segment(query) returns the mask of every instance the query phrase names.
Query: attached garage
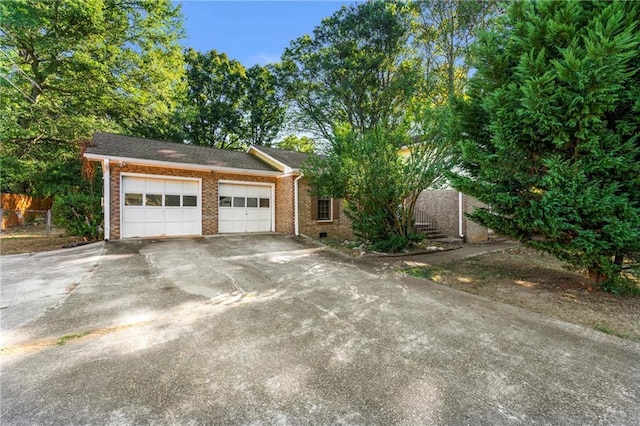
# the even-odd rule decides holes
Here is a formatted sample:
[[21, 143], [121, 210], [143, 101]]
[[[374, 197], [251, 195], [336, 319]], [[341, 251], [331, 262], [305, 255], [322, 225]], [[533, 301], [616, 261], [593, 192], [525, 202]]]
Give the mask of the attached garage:
[[128, 175], [122, 175], [121, 188], [121, 238], [142, 237], [169, 236], [202, 235], [201, 207], [201, 184], [200, 179], [175, 178]]
[[101, 164], [103, 181], [103, 227], [105, 240], [128, 238], [183, 236], [206, 236], [220, 234], [262, 232], [276, 232], [297, 236], [303, 228], [307, 235], [350, 236], [350, 223], [340, 213], [340, 204], [318, 199], [311, 202], [307, 184], [302, 175], [301, 168], [309, 154], [262, 146], [251, 146], [245, 151], [227, 150], [106, 133], [96, 133], [84, 152], [84, 159]]
[[274, 207], [273, 198], [274, 186], [270, 184], [219, 183], [218, 198], [218, 233], [274, 232]]

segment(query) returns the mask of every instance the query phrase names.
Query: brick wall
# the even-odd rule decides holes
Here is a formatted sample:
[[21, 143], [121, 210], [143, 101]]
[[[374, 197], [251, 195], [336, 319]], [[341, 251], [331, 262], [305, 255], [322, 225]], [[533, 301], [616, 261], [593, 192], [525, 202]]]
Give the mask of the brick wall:
[[295, 234], [294, 199], [294, 186], [295, 176], [287, 176], [278, 179], [276, 187], [276, 231], [282, 233], [291, 235]]
[[[466, 242], [473, 243], [478, 243], [488, 241], [488, 229], [465, 217], [463, 218], [463, 226]], [[477, 208], [486, 208], [485, 204], [470, 196], [464, 195], [463, 198], [463, 204], [465, 213], [472, 213]]]
[[[426, 190], [421, 193], [416, 204], [416, 208], [425, 212], [434, 220], [439, 231], [449, 236], [454, 237], [459, 236], [459, 206], [458, 191], [451, 189], [444, 190]], [[475, 243], [486, 241], [488, 237], [487, 229], [470, 220], [465, 216], [463, 219], [463, 233], [467, 242]], [[476, 208], [481, 207], [485, 207], [485, 205], [472, 197], [463, 194], [463, 211], [470, 214]]]
[[306, 179], [299, 180], [299, 229], [300, 233], [312, 238], [319, 238], [320, 233], [326, 233], [327, 238], [336, 239], [349, 239], [353, 238], [353, 232], [351, 226], [351, 221], [345, 215], [341, 205], [338, 217], [331, 222], [321, 222], [316, 220], [312, 220], [311, 204], [312, 198], [309, 192], [309, 186]]
[[458, 192], [454, 190], [427, 190], [422, 192], [418, 198], [416, 205], [416, 210], [423, 210], [429, 217], [435, 221], [436, 226], [439, 231], [451, 237], [458, 237]]
[[[218, 233], [218, 184], [220, 180], [250, 182], [272, 183], [276, 184], [276, 195], [278, 191], [278, 183], [276, 178], [221, 173], [157, 167], [130, 165], [125, 165], [121, 167], [116, 164], [111, 164], [111, 187], [110, 202], [111, 224], [111, 239], [120, 239], [120, 180], [121, 173], [130, 173], [163, 176], [194, 178], [200, 178], [202, 182], [202, 235], [214, 235]], [[276, 231], [293, 234], [293, 231], [279, 230], [276, 223]], [[278, 213], [278, 203], [276, 199], [276, 218]], [[290, 226], [293, 228], [293, 218]]]

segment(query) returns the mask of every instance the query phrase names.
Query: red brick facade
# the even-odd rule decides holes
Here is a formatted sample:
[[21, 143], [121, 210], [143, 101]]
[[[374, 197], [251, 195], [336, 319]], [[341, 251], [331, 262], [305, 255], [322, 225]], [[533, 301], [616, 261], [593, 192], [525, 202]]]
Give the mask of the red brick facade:
[[[121, 237], [120, 221], [121, 213], [120, 187], [122, 174], [130, 174], [152, 176], [168, 176], [200, 179], [202, 186], [202, 235], [214, 235], [218, 233], [218, 188], [220, 181], [243, 182], [249, 183], [254, 182], [273, 184], [275, 189], [274, 211], [275, 217], [275, 232], [291, 235], [295, 234], [295, 208], [294, 191], [296, 175], [270, 177], [189, 170], [181, 169], [127, 164], [122, 166], [112, 163], [110, 169], [110, 239], [117, 239]], [[340, 208], [332, 221], [320, 221], [312, 219], [312, 198], [309, 193], [309, 188], [304, 178], [299, 183], [299, 233], [314, 238], [318, 238], [322, 235], [333, 239], [345, 239], [352, 238], [351, 222]]]
[[[200, 178], [202, 183], [202, 235], [214, 235], [218, 233], [218, 187], [219, 181], [253, 182], [268, 183], [274, 184], [278, 194], [278, 180], [274, 177], [266, 177], [190, 170], [136, 165], [125, 165], [121, 167], [113, 163], [110, 168], [111, 183], [110, 204], [110, 239], [120, 239], [120, 193], [121, 174], [126, 173], [155, 176], [166, 176], [192, 178]], [[291, 230], [276, 221], [276, 231], [290, 234], [294, 233], [291, 226]], [[276, 206], [275, 213], [277, 218], [279, 208], [276, 194]]]
[[353, 238], [353, 233], [350, 220], [344, 213], [341, 202], [339, 207], [339, 211], [334, 213], [332, 221], [320, 221], [313, 219], [311, 202], [316, 200], [309, 195], [309, 185], [305, 179], [301, 179], [299, 183], [299, 229], [300, 233], [312, 238], [318, 238], [321, 236], [332, 239], [349, 239]]
[[[291, 235], [295, 234], [295, 207], [294, 192], [296, 176], [268, 177], [238, 174], [220, 173], [212, 171], [198, 171], [175, 168], [158, 167], [129, 164], [120, 166], [112, 163], [110, 167], [110, 239], [120, 239], [121, 235], [120, 221], [121, 213], [120, 187], [122, 174], [128, 174], [150, 176], [165, 176], [191, 178], [196, 178], [201, 180], [202, 197], [201, 201], [202, 211], [202, 235], [214, 235], [218, 233], [218, 189], [220, 181], [227, 182], [266, 183], [274, 185], [275, 191], [274, 209], [275, 221], [275, 232]], [[299, 233], [314, 238], [318, 238], [322, 232], [329, 238], [341, 239], [352, 237], [351, 224], [341, 208], [334, 220], [329, 222], [312, 220], [311, 205], [312, 199], [309, 193], [309, 187], [302, 178], [299, 182]]]

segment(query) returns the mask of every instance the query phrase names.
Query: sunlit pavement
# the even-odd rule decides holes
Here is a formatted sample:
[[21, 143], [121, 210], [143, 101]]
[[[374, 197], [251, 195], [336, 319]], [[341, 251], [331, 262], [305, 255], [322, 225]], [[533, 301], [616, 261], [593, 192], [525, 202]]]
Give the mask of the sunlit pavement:
[[2, 335], [1, 372], [2, 424], [274, 424], [636, 424], [640, 423], [640, 345], [410, 277], [402, 277], [392, 272], [381, 275], [308, 241], [274, 235], [243, 235], [206, 238], [107, 243], [97, 266], [52, 307], [25, 324], [18, 322]]

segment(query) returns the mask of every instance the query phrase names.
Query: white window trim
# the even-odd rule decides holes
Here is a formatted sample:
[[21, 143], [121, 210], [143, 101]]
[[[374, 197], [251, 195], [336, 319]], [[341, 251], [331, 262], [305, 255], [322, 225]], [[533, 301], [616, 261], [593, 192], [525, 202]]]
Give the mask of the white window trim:
[[[317, 219], [317, 222], [325, 223], [329, 223], [334, 221], [334, 217], [333, 210], [334, 199], [332, 198], [324, 198], [318, 197], [317, 202], [321, 200], [329, 200], [329, 219]], [[317, 216], [319, 216], [319, 205], [316, 206], [318, 212]]]

